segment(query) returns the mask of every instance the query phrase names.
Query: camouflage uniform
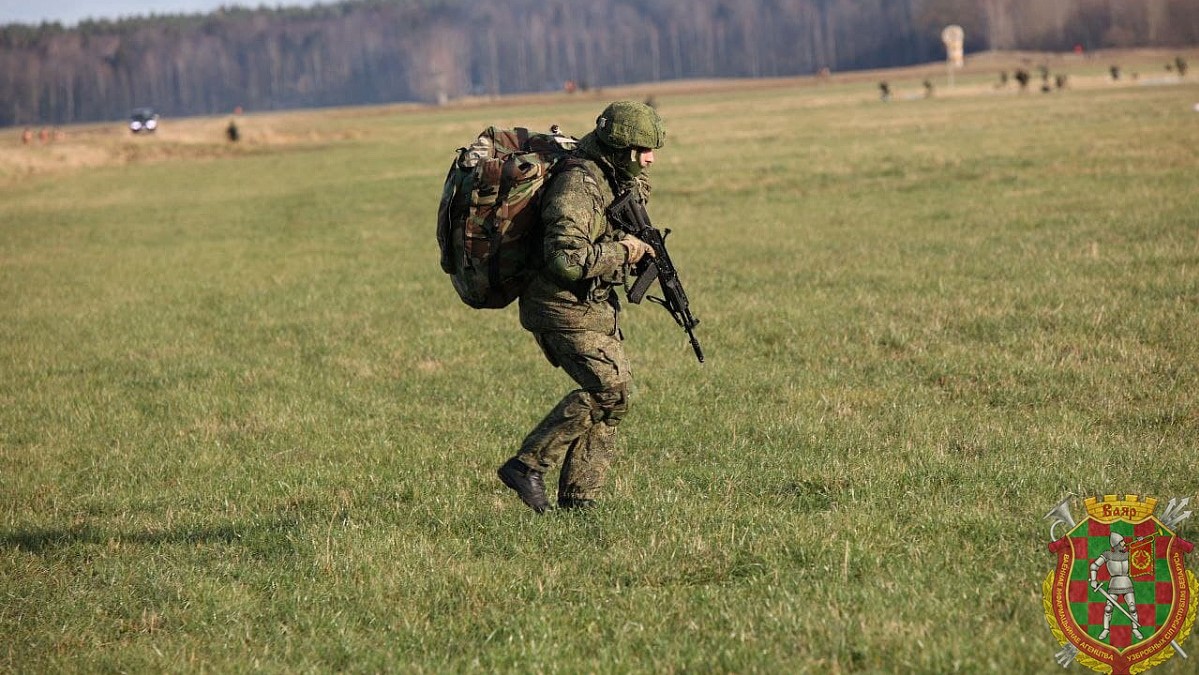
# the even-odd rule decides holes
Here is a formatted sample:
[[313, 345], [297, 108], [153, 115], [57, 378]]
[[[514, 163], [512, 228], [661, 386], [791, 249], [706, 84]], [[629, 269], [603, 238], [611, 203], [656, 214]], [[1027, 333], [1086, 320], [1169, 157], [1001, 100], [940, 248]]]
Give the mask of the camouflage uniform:
[[[576, 156], [579, 160], [553, 178], [545, 189], [542, 209], [544, 266], [518, 300], [522, 326], [531, 332], [550, 363], [563, 369], [580, 387], [566, 395], [527, 436], [515, 458], [533, 471], [543, 473], [562, 463], [558, 492], [559, 505], [592, 502], [602, 490], [614, 452], [616, 429], [628, 409], [632, 377], [618, 322], [620, 304], [615, 290], [624, 283], [629, 270], [627, 248], [618, 242], [624, 235], [609, 223], [604, 211], [615, 197], [613, 190], [637, 189], [647, 194], [648, 181], [631, 173], [623, 157], [629, 155], [629, 148], [612, 148], [602, 131], [589, 133], [580, 140]], [[657, 137], [636, 145], [653, 148], [660, 147], [663, 131], [656, 113], [652, 113]]]

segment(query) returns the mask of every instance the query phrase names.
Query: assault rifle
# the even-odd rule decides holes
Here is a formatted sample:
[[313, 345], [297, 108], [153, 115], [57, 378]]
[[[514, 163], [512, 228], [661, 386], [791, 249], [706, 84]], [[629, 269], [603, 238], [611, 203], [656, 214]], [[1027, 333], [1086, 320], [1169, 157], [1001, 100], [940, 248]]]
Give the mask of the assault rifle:
[[704, 363], [704, 354], [693, 329], [700, 321], [691, 314], [688, 300], [665, 245], [665, 239], [671, 230], [660, 231], [651, 224], [644, 202], [636, 190], [627, 190], [617, 197], [606, 211], [608, 218], [619, 228], [643, 241], [653, 249], [655, 257], [645, 256], [634, 269], [637, 279], [628, 290], [627, 297], [632, 304], [639, 304], [645, 296], [655, 279], [659, 282], [663, 298], [650, 296], [649, 300], [663, 306], [686, 332], [699, 363]]

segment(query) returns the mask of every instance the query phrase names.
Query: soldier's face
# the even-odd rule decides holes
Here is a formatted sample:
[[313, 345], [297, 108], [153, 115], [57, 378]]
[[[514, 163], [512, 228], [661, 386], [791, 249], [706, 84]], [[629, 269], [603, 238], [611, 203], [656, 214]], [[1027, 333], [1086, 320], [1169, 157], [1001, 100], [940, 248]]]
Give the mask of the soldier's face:
[[654, 152], [652, 149], [640, 147], [633, 147], [628, 150], [628, 157], [623, 169], [629, 176], [637, 177], [655, 161]]

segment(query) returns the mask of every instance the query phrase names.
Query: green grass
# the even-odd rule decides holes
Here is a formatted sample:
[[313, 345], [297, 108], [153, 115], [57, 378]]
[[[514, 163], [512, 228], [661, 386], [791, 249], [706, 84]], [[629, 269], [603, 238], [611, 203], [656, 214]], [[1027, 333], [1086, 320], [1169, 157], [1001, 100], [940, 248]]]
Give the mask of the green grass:
[[[671, 134], [654, 170], [653, 218], [667, 228], [709, 360], [697, 366], [681, 331], [656, 307], [631, 307], [624, 320], [638, 386], [603, 509], [534, 517], [496, 480], [493, 472], [570, 383], [547, 365], [511, 310], [481, 313], [462, 306], [439, 268], [432, 224], [451, 152], [490, 123], [586, 131], [604, 99], [489, 108], [342, 111], [247, 118], [241, 128], [288, 127], [299, 140], [235, 152], [199, 144], [148, 154], [155, 160], [28, 176], [0, 176], [0, 475], [0, 672], [312, 671], [976, 673], [1057, 672], [1039, 593], [1052, 562], [1044, 513], [1066, 493], [1195, 496], [1199, 415], [1199, 119], [1197, 86], [1099, 87], [1040, 96], [976, 94], [879, 104], [870, 84], [657, 97]], [[1192, 672], [1176, 657], [1160, 673]]]

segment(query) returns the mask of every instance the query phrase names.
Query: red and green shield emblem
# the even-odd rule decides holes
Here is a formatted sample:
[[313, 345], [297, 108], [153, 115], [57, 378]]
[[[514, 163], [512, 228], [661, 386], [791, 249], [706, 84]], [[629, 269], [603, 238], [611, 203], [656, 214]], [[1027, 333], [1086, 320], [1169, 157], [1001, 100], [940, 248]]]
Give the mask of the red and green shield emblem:
[[[1122, 501], [1111, 495], [1102, 500], [1086, 499], [1087, 517], [1080, 522], [1058, 521], [1070, 527], [1067, 533], [1049, 544], [1049, 550], [1057, 555], [1057, 563], [1043, 583], [1046, 618], [1060, 645], [1073, 645], [1074, 659], [1095, 671], [1117, 674], [1141, 673], [1177, 654], [1186, 655], [1181, 646], [1195, 622], [1199, 583], [1185, 565], [1185, 555], [1194, 548], [1153, 515], [1156, 499], [1138, 500], [1136, 496], [1126, 496]], [[1113, 546], [1113, 533], [1124, 539]], [[1124, 592], [1128, 587], [1131, 578], [1131, 593]]]

